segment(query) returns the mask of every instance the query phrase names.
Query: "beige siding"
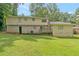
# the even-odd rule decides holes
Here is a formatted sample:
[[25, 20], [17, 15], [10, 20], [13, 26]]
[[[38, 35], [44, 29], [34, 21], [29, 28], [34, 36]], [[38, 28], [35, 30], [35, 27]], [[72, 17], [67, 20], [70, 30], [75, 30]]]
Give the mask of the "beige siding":
[[31, 33], [32, 30], [33, 32], [34, 33], [40, 33], [40, 26], [22, 26], [22, 33]]
[[21, 24], [24, 25], [47, 25], [47, 22], [42, 22], [42, 20], [41, 19], [37, 19], [37, 17], [34, 22], [32, 19], [33, 18], [24, 18], [21, 20]]
[[18, 25], [19, 23], [19, 22], [18, 18], [8, 18], [6, 21], [6, 25]]
[[15, 33], [19, 33], [19, 26], [7, 26], [7, 32]]
[[62, 30], [58, 29], [58, 26], [54, 25], [52, 28], [53, 36], [57, 36], [64, 37], [71, 37], [73, 34], [73, 30], [72, 26], [68, 25], [70, 26], [66, 25], [63, 25], [63, 29]]
[[[73, 35], [73, 28], [72, 28], [72, 25], [69, 24], [68, 23], [65, 24], [65, 23], [63, 23], [61, 24], [61, 22], [60, 23], [55, 22], [55, 23], [52, 23], [50, 24], [51, 25], [51, 27], [48, 26], [48, 22], [42, 22], [42, 19], [41, 18], [35, 18], [35, 20], [32, 19], [34, 17], [18, 17], [16, 16], [16, 17], [10, 17], [6, 20], [6, 25], [7, 25], [7, 32], [12, 32], [12, 33], [19, 33], [19, 26], [21, 26], [22, 29], [22, 33], [31, 33], [31, 31], [33, 31], [33, 33], [51, 33], [52, 32], [53, 33], [53, 36], [60, 36], [60, 37], [71, 37]], [[62, 28], [61, 26], [63, 25], [63, 29], [61, 29]], [[61, 27], [60, 30], [59, 27]], [[42, 25], [42, 28], [41, 28]], [[60, 25], [59, 24], [60, 24]]]
[[32, 19], [33, 18], [23, 17], [25, 18], [21, 17], [10, 17], [12, 18], [8, 18], [6, 21], [6, 24], [9, 25], [47, 25], [47, 22], [42, 22], [42, 20], [37, 18], [36, 17], [34, 22]]
[[42, 26], [41, 34], [42, 33], [51, 33], [51, 28], [48, 26]]

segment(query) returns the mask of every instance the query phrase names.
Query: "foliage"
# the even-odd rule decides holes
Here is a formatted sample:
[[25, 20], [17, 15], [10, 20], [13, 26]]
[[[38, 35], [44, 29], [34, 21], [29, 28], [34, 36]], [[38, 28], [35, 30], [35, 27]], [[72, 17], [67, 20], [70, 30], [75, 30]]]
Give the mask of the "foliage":
[[79, 9], [78, 7], [75, 11], [75, 15], [79, 15]]
[[17, 4], [5, 3], [1, 3], [0, 6], [0, 30], [2, 30], [5, 25], [5, 21], [8, 16], [13, 15], [17, 15], [17, 9], [16, 11], [17, 7]]
[[49, 13], [48, 16], [50, 21], [59, 21], [59, 14], [60, 16], [59, 10], [56, 4], [54, 3], [49, 3], [48, 2], [47, 7]]
[[71, 15], [71, 23], [78, 24], [79, 26], [79, 8], [77, 8], [74, 13], [74, 14]]
[[12, 6], [12, 14], [13, 16], [17, 16], [17, 9], [19, 4], [17, 3], [13, 3]]
[[75, 11], [75, 12], [74, 16], [75, 14], [74, 21], [77, 25], [78, 23], [79, 25], [79, 9], [78, 7]]
[[54, 3], [31, 3], [30, 6], [30, 11], [32, 16], [45, 17], [49, 17], [47, 18], [51, 21], [66, 21], [64, 22], [69, 21], [70, 15], [66, 12], [67, 13], [60, 12], [60, 11], [56, 4]]
[[70, 20], [71, 14], [70, 14], [66, 12], [61, 12], [60, 15], [60, 21], [66, 22], [70, 22]]
[[32, 16], [45, 17], [47, 15], [48, 11], [46, 8], [44, 3], [32, 3], [31, 5], [30, 3], [30, 8], [31, 14]]

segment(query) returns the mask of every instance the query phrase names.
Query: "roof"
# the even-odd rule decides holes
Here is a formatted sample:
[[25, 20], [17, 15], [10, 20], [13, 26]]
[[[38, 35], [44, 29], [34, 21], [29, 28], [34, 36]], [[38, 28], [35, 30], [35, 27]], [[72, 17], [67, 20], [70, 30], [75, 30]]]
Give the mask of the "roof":
[[65, 22], [48, 22], [52, 25], [56, 24], [60, 25], [58, 24], [63, 25], [71, 25], [71, 23]]
[[79, 29], [79, 27], [73, 27], [73, 29]]
[[47, 19], [45, 18], [40, 17], [28, 16], [8, 16], [8, 18], [17, 18], [15, 17], [21, 18], [19, 17], [24, 18], [36, 18], [43, 19]]

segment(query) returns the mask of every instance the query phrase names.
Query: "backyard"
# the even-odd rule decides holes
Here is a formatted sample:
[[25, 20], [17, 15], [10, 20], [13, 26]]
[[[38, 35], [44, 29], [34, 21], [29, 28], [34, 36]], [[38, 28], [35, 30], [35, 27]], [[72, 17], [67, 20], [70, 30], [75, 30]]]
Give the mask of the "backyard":
[[24, 35], [14, 34], [0, 33], [0, 55], [3, 56], [74, 56], [72, 55], [77, 56], [79, 56], [79, 35], [74, 35], [73, 37], [69, 38], [63, 38], [53, 37], [49, 35]]

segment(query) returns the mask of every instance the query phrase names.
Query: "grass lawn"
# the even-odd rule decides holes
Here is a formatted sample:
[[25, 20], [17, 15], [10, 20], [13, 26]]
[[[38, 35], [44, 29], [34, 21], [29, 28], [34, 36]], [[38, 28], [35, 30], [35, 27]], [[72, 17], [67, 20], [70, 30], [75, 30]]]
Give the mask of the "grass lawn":
[[6, 55], [13, 56], [74, 56], [72, 55], [77, 56], [78, 55], [79, 57], [79, 35], [74, 35], [74, 37], [70, 38], [59, 38], [46, 35], [25, 35], [11, 34], [0, 33], [0, 55], [3, 56], [8, 56]]

